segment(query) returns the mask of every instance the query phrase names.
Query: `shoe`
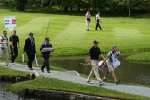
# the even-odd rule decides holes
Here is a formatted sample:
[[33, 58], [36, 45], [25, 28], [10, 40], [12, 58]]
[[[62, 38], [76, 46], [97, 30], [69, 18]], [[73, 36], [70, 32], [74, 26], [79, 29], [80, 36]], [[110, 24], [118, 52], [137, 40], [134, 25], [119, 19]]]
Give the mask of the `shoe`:
[[42, 70], [40, 71], [44, 73], [44, 70]]
[[33, 70], [33, 68], [28, 68], [31, 70]]
[[90, 31], [88, 28], [86, 31]]
[[49, 71], [47, 71], [47, 73], [52, 73]]
[[120, 80], [119, 80], [115, 82], [117, 86], [119, 83], [120, 85]]
[[5, 66], [9, 67], [10, 65], [10, 63], [6, 63]]
[[105, 77], [101, 80], [106, 81], [107, 81], [107, 79]]
[[85, 82], [89, 83], [92, 81], [88, 80]]
[[103, 81], [99, 81], [99, 85], [103, 85], [105, 83]]
[[93, 82], [89, 80], [85, 81], [89, 84], [93, 84]]
[[43, 72], [44, 74], [44, 69], [41, 68], [41, 72]]

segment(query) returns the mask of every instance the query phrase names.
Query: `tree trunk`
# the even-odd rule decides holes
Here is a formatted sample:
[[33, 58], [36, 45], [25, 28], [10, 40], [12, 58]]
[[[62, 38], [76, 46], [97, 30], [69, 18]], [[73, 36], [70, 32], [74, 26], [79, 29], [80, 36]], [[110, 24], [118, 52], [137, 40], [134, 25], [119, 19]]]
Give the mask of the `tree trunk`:
[[24, 11], [25, 10], [25, 6], [27, 2], [27, 0], [17, 0], [16, 5], [17, 10]]
[[81, 4], [80, 5], [81, 1], [82, 0], [80, 0], [76, 3], [78, 3], [77, 6], [77, 11], [80, 12], [80, 8]]
[[128, 15], [130, 18], [131, 14], [131, 4], [130, 0], [128, 0]]
[[131, 14], [131, 8], [129, 6], [128, 11], [128, 15], [130, 18]]
[[68, 6], [66, 4], [64, 7], [64, 12], [68, 12]]
[[43, 2], [45, 1], [41, 0], [40, 1], [40, 6], [42, 9], [43, 6]]

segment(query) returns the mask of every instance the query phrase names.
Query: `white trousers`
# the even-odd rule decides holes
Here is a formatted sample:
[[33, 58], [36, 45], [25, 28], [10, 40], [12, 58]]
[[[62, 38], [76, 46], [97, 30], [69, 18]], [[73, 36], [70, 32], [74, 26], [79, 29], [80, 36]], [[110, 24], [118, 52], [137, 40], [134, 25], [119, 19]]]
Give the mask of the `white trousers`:
[[90, 21], [87, 21], [86, 19], [86, 25], [88, 31], [90, 28]]

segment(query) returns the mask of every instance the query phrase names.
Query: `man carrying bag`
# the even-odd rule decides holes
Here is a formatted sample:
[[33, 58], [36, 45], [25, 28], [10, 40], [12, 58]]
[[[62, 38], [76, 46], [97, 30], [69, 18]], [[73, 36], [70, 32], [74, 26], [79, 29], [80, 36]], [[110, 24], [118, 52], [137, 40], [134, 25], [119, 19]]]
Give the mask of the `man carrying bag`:
[[42, 54], [44, 60], [43, 64], [41, 68], [41, 71], [44, 72], [44, 68], [46, 67], [48, 73], [50, 73], [49, 61], [49, 57], [50, 53], [55, 49], [52, 48], [52, 44], [49, 42], [49, 38], [47, 37], [46, 37], [44, 42], [41, 46], [40, 50]]

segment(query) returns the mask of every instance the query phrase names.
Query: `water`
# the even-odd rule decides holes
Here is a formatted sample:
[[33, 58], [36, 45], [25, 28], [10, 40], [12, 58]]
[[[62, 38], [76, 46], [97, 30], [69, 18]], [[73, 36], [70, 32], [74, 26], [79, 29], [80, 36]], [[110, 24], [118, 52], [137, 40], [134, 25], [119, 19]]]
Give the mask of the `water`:
[[10, 84], [6, 83], [2, 83], [1, 81], [0, 86], [0, 100], [34, 100], [36, 99], [23, 98], [17, 95], [6, 91], [6, 87]]
[[[150, 84], [150, 64], [141, 64], [133, 63], [123, 60], [124, 58], [121, 61], [121, 65], [119, 69], [117, 70], [117, 74], [118, 78], [122, 81], [120, 82], [127, 83], [131, 83], [146, 84]], [[66, 69], [71, 70], [75, 70], [82, 74], [87, 75], [88, 75], [91, 69], [91, 67], [89, 66], [84, 66], [81, 64], [79, 64], [84, 62], [84, 57], [76, 57], [70, 58], [70, 57], [68, 58], [62, 58], [56, 59], [52, 59], [52, 65], [59, 66], [60, 66]], [[110, 76], [109, 74], [109, 79], [112, 80]]]
[[[150, 84], [150, 64], [142, 64], [132, 63], [125, 60], [123, 60], [124, 58], [121, 61], [121, 65], [119, 69], [117, 71], [117, 75], [121, 81], [122, 82], [127, 83], [131, 83], [146, 84]], [[88, 75], [91, 69], [91, 67], [89, 66], [84, 66], [80, 63], [84, 63], [84, 57], [66, 57], [64, 58], [60, 58], [52, 59], [52, 65], [59, 66], [60, 68], [60, 66], [68, 70], [74, 70], [82, 74], [87, 75]], [[19, 97], [19, 96], [12, 93], [6, 92], [5, 87], [9, 84], [4, 83], [0, 83], [0, 100], [36, 100], [34, 99], [25, 98]], [[111, 77], [108, 78], [111, 79]]]

